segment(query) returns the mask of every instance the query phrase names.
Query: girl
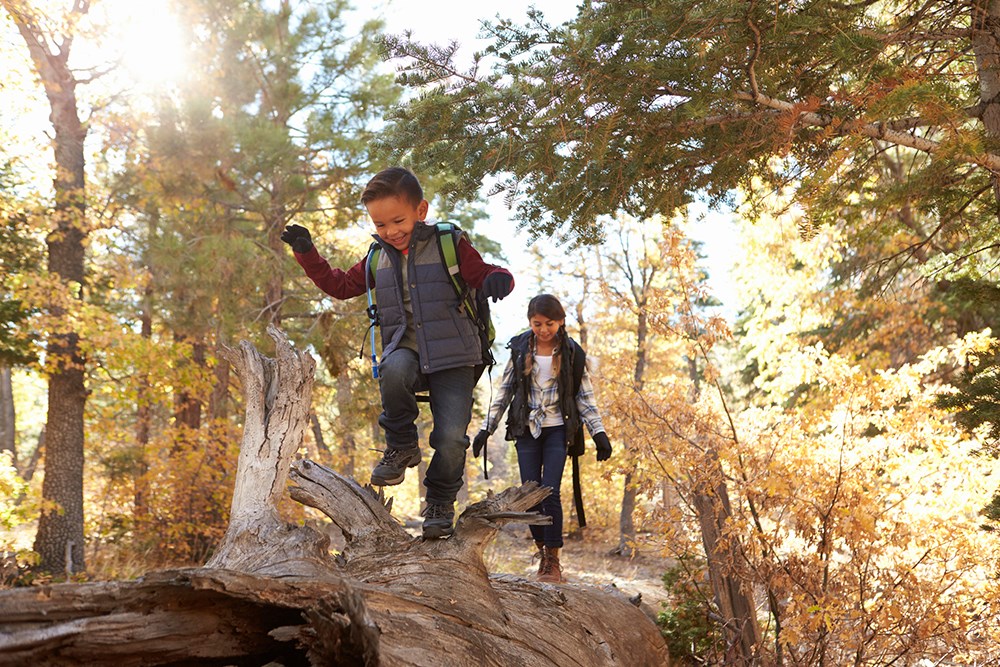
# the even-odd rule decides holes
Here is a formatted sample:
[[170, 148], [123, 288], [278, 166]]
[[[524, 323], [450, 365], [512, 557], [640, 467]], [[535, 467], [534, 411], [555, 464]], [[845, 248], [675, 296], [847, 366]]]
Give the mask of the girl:
[[611, 456], [611, 446], [601, 421], [586, 367], [586, 354], [579, 344], [568, 336], [565, 329], [565, 311], [557, 298], [549, 294], [541, 294], [530, 300], [527, 312], [530, 329], [512, 338], [508, 345], [511, 355], [504, 372], [498, 395], [491, 405], [483, 427], [474, 440], [473, 453], [477, 457], [509, 405], [506, 440], [514, 440], [522, 482], [533, 481], [552, 489], [552, 493], [533, 509], [553, 518], [550, 526], [529, 526], [541, 559], [537, 576], [538, 581], [559, 583], [563, 581], [559, 553], [563, 544], [560, 487], [567, 454], [580, 455], [584, 450], [582, 424], [586, 424], [596, 445], [598, 462], [606, 460]]

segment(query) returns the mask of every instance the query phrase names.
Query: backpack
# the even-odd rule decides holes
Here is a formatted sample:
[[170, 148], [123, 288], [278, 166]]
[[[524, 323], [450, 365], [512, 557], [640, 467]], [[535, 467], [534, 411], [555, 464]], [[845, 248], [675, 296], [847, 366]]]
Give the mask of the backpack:
[[[455, 290], [462, 311], [474, 321], [479, 332], [483, 362], [475, 367], [475, 383], [479, 380], [484, 370], [491, 369], [496, 364], [492, 349], [495, 339], [495, 329], [491, 319], [487, 298], [478, 296], [477, 291], [469, 287], [461, 276], [457, 247], [457, 240], [461, 231], [455, 224], [447, 222], [439, 222], [434, 225], [440, 257]], [[375, 350], [374, 327], [379, 325], [377, 307], [374, 296], [374, 281], [381, 247], [378, 242], [373, 242], [370, 247], [366, 261], [366, 288], [369, 305], [367, 311], [370, 320], [371, 350], [373, 377], [377, 378], [378, 374]]]

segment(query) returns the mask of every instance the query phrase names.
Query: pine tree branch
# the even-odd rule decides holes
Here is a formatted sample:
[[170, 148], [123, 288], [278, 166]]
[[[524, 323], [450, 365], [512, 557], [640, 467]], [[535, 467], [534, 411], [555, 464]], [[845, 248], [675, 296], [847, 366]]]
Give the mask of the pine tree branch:
[[[853, 120], [843, 120], [832, 115], [803, 111], [794, 103], [768, 96], [758, 92], [737, 91], [734, 95], [736, 100], [754, 103], [775, 111], [797, 113], [799, 122], [810, 126], [835, 128], [839, 135], [859, 134], [933, 155], [940, 152], [943, 147], [940, 142], [913, 135], [901, 130], [930, 125], [925, 119], [917, 117], [887, 121], [864, 122]], [[958, 153], [953, 156], [956, 160], [977, 165], [995, 173], [1000, 173], [1000, 154], [986, 153], [977, 155]], [[699, 120], [692, 120], [687, 123], [719, 124], [732, 120], [741, 120], [745, 117], [738, 114], [710, 116]], [[661, 86], [655, 91], [661, 95], [691, 98], [699, 96], [693, 92], [669, 86]], [[970, 118], [979, 118], [986, 104], [981, 103], [964, 109]]]
[[[798, 114], [798, 122], [813, 126], [834, 128], [840, 135], [858, 134], [903, 146], [932, 155], [940, 152], [944, 146], [939, 142], [892, 129], [891, 123], [879, 122], [867, 122], [852, 120], [843, 120], [831, 115], [802, 111], [793, 103], [763, 95], [739, 90], [734, 96], [738, 100], [755, 103], [769, 108]], [[992, 153], [985, 153], [977, 155], [958, 153], [953, 156], [958, 161], [975, 164], [995, 173], [1000, 173], [1000, 155]]]

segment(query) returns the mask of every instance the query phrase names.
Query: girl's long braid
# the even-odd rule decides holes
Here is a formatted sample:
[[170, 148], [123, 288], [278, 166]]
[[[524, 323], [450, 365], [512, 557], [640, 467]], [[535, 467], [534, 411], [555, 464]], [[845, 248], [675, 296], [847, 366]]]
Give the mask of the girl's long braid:
[[552, 367], [552, 375], [558, 379], [564, 350], [564, 348], [568, 340], [568, 338], [564, 323], [559, 329], [557, 336], [557, 343], [554, 348], [553, 352]]
[[530, 341], [528, 347], [525, 357], [524, 374], [526, 377], [530, 377], [533, 365], [535, 355], [536, 337], [533, 332], [530, 337]]

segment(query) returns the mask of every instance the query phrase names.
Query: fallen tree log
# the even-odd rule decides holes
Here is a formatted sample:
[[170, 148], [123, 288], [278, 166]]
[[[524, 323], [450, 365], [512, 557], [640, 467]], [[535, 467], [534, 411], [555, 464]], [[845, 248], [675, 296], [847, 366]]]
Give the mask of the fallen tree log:
[[[549, 491], [531, 484], [507, 489], [470, 506], [459, 516], [452, 538], [427, 541], [409, 535], [390, 514], [391, 500], [330, 469], [307, 460], [291, 462], [306, 426], [314, 366], [311, 357], [294, 349], [279, 330], [270, 329], [277, 344], [277, 360], [266, 359], [247, 343], [227, 354], [243, 383], [247, 411], [229, 530], [205, 567], [149, 573], [137, 581], [47, 585], [0, 591], [0, 665], [182, 665], [606, 665], [669, 665], [668, 651], [655, 625], [617, 589], [543, 584], [507, 575], [489, 575], [483, 559], [483, 551], [505, 522], [540, 522], [548, 518], [528, 512]], [[338, 555], [330, 553], [328, 537], [307, 527], [286, 525], [275, 506], [291, 481], [291, 497], [326, 514], [345, 536], [346, 546]]]

